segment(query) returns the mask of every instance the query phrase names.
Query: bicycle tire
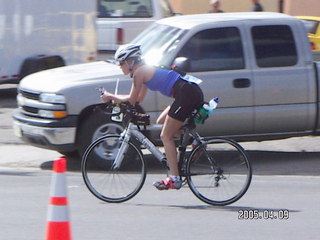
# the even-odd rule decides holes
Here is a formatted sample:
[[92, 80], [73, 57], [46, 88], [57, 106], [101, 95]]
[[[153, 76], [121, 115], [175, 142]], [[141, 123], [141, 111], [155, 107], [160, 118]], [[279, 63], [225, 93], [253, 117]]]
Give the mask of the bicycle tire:
[[227, 205], [233, 203], [241, 198], [247, 191], [250, 185], [252, 177], [252, 168], [248, 157], [244, 149], [236, 142], [230, 139], [224, 138], [212, 138], [196, 147], [191, 153], [186, 163], [186, 176], [189, 187], [196, 197], [208, 204], [219, 206]]
[[[107, 135], [99, 138], [90, 144], [83, 155], [81, 168], [84, 181], [88, 189], [94, 196], [103, 201], [111, 203], [120, 203], [128, 200], [135, 196], [141, 189], [144, 184], [146, 177], [146, 165], [141, 150], [136, 147], [130, 140], [128, 143], [128, 147], [125, 153], [131, 153], [129, 154], [125, 154], [121, 164], [117, 169], [113, 169], [113, 164], [117, 152], [121, 145], [122, 141], [120, 135]], [[101, 144], [104, 144], [106, 149], [105, 154], [110, 154], [107, 159], [114, 159], [110, 162], [109, 160], [104, 166], [95, 167], [94, 163], [95, 161], [94, 156], [95, 156], [94, 152], [97, 147], [101, 148]]]

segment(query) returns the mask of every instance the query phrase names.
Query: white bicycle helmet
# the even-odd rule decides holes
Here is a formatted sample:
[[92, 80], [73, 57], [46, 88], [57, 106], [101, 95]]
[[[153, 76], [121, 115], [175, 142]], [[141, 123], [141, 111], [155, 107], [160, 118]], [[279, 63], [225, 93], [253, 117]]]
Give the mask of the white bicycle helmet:
[[140, 58], [142, 54], [140, 49], [140, 45], [126, 44], [127, 45], [120, 46], [116, 52], [114, 56], [115, 60], [119, 62], [121, 62], [126, 60], [129, 58]]

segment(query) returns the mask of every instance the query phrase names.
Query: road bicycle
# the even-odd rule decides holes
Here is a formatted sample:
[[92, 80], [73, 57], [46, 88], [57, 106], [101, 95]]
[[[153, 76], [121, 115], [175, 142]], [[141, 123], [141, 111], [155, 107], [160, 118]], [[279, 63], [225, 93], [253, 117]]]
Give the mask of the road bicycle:
[[[122, 115], [123, 123], [125, 127], [123, 132], [119, 135], [106, 135], [101, 137], [90, 144], [83, 155], [81, 168], [84, 181], [91, 193], [96, 197], [103, 201], [111, 203], [118, 203], [126, 201], [134, 197], [141, 189], [145, 182], [147, 172], [144, 152], [148, 150], [167, 168], [167, 162], [165, 154], [160, 151], [142, 132], [142, 128], [146, 128], [150, 123], [149, 116], [138, 112], [136, 107], [128, 103], [122, 103], [118, 105], [110, 104], [109, 108], [119, 108], [119, 113], [111, 113], [108, 115], [117, 116]], [[178, 155], [179, 162], [178, 163], [180, 174], [183, 180], [183, 186], [188, 185], [195, 196], [207, 204], [221, 206], [233, 203], [241, 198], [247, 191], [251, 182], [252, 174], [252, 168], [248, 157], [244, 149], [236, 142], [230, 139], [219, 137], [206, 139], [202, 137], [197, 133], [194, 119], [198, 111], [195, 110], [193, 114], [187, 119], [181, 130], [181, 136], [179, 140]], [[96, 160], [96, 151], [102, 152], [106, 159], [103, 164], [98, 167], [94, 167], [92, 163]], [[196, 143], [192, 148], [190, 142]]]

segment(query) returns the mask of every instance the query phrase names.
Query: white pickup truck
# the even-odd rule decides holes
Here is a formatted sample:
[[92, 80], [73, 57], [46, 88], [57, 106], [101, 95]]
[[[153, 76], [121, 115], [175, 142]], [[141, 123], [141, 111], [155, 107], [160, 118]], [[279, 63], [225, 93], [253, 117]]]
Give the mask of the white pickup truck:
[[132, 40], [147, 27], [159, 19], [172, 16], [174, 15], [174, 13], [168, 1], [169, 0], [98, 0], [98, 14], [96, 22], [97, 28], [98, 43], [97, 47], [100, 52], [113, 52], [117, 49], [119, 45], [127, 43]]
[[[220, 103], [214, 114], [202, 125], [197, 126], [199, 131], [203, 136], [226, 136], [242, 140], [259, 140], [318, 134], [320, 129], [319, 80], [320, 63], [313, 61], [310, 46], [304, 26], [300, 20], [283, 14], [262, 12], [264, 13], [231, 13], [194, 15], [165, 18], [153, 24], [132, 42], [141, 46], [145, 61], [150, 64], [169, 66], [174, 64], [203, 81], [201, 85], [207, 101], [213, 97], [219, 97]], [[123, 130], [121, 124], [114, 122], [96, 108], [102, 104], [96, 87], [102, 87], [113, 92], [119, 79], [119, 94], [129, 93], [132, 81], [128, 76], [124, 76], [118, 66], [111, 63], [99, 62], [64, 67], [33, 74], [23, 79], [19, 86], [18, 102], [19, 108], [14, 111], [13, 115], [16, 134], [29, 143], [39, 147], [53, 149], [63, 152], [78, 151], [82, 153], [89, 143], [99, 136], [109, 133], [119, 133]], [[149, 91], [142, 106], [150, 115], [153, 124], [161, 111], [172, 102], [172, 99], [164, 97], [157, 92]], [[151, 124], [150, 129], [152, 133], [158, 128]]]

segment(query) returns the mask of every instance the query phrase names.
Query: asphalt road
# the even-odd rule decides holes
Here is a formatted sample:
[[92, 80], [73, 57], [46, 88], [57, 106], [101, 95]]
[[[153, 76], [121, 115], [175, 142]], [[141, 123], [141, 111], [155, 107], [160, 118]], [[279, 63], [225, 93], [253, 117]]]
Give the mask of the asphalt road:
[[[199, 239], [266, 240], [284, 240], [319, 239], [319, 215], [320, 211], [319, 198], [320, 177], [311, 176], [264, 176], [254, 175], [250, 188], [243, 198], [231, 205], [222, 207], [217, 207], [206, 205], [195, 197], [186, 186], [180, 190], [159, 191], [153, 188], [151, 183], [164, 175], [152, 174], [148, 175], [145, 185], [139, 194], [130, 201], [119, 204], [104, 203], [92, 196], [85, 187], [79, 172], [67, 172], [68, 207], [73, 239], [82, 240], [88, 239], [101, 240], [109, 239], [116, 240], [124, 240], [131, 239], [135, 240], [166, 239], [189, 240]], [[28, 169], [0, 169], [0, 207], [1, 211], [0, 218], [1, 226], [0, 239], [13, 240], [32, 240], [43, 239], [46, 231], [47, 215], [50, 187], [51, 171]], [[259, 219], [248, 219], [249, 214], [254, 211], [259, 213]], [[264, 217], [264, 213], [273, 214], [273, 218]], [[285, 210], [289, 214], [284, 218], [282, 214]]]
[[[148, 156], [148, 166], [157, 170], [155, 174], [148, 175], [146, 183], [142, 190], [134, 199], [122, 204], [106, 204], [93, 197], [85, 187], [79, 170], [81, 162], [76, 158], [68, 158], [67, 186], [69, 198], [69, 208], [73, 239], [137, 239], [141, 240], [146, 239], [253, 239], [282, 239], [298, 240], [305, 239], [318, 239], [320, 234], [319, 225], [320, 204], [320, 150], [319, 137], [304, 137], [275, 141], [241, 143], [247, 149], [252, 161], [254, 174], [250, 188], [243, 198], [230, 206], [220, 207], [208, 206], [196, 198], [186, 187], [178, 191], [156, 191], [152, 186], [153, 181], [163, 177], [165, 172]], [[52, 161], [60, 156], [59, 153], [26, 145], [13, 135], [11, 114], [15, 106], [16, 85], [0, 85], [0, 214], [0, 239], [13, 240], [34, 240], [44, 238], [50, 186]], [[288, 219], [241, 219], [241, 214], [256, 210], [262, 216], [264, 211], [278, 214], [284, 210], [288, 210], [289, 215]]]

